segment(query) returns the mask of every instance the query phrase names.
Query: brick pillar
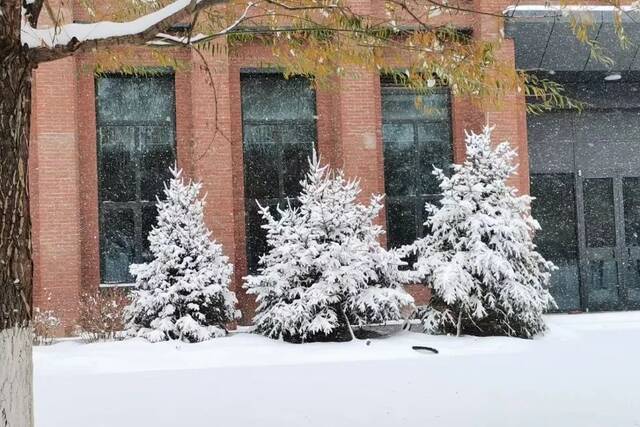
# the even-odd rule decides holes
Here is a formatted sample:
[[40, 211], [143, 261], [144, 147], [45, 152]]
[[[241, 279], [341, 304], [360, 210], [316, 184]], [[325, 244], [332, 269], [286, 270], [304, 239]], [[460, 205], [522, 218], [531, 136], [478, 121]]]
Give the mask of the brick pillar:
[[33, 113], [35, 126], [32, 132], [32, 138], [35, 142], [30, 149], [33, 160], [31, 192], [38, 194], [32, 207], [32, 215], [35, 225], [33, 237], [36, 254], [35, 260], [36, 278], [34, 285], [34, 305], [43, 309], [54, 309], [62, 321], [65, 334], [70, 334], [76, 322], [81, 281], [81, 253], [80, 242], [81, 226], [79, 184], [80, 172], [76, 112], [76, 101], [77, 91], [75, 58], [69, 58], [41, 65], [35, 76]]
[[[354, 177], [359, 178], [362, 190], [361, 199], [366, 201], [372, 193], [384, 194], [384, 172], [383, 161], [381, 100], [380, 89], [380, 78], [378, 73], [352, 67], [346, 67], [345, 73], [337, 79], [339, 92], [336, 113], [338, 136], [335, 149], [337, 160], [336, 164], [343, 169], [348, 177]], [[349, 7], [357, 13], [370, 14], [379, 9], [380, 4], [375, 4], [370, 0], [350, 0]], [[384, 224], [384, 215], [381, 215], [380, 222]]]
[[473, 100], [467, 97], [453, 96], [451, 101], [452, 129], [453, 155], [455, 163], [461, 163], [465, 160], [466, 151], [465, 142], [466, 132], [474, 131], [476, 133], [481, 131], [485, 123], [485, 115]]
[[[529, 172], [526, 115], [526, 102], [523, 92], [513, 91], [500, 100], [497, 106], [486, 105], [482, 110], [486, 124], [496, 126], [493, 135], [493, 142], [498, 143], [506, 140], [510, 142], [512, 146], [518, 153], [518, 175], [510, 180], [522, 194], [529, 194]], [[504, 19], [485, 14], [476, 16], [476, 23], [474, 27], [475, 36], [483, 40], [501, 42], [497, 55], [498, 62], [506, 66], [515, 68], [515, 49], [513, 40], [503, 40], [504, 28]], [[512, 2], [505, 0], [474, 0], [476, 11], [500, 14]]]
[[363, 192], [362, 197], [367, 199], [371, 193], [384, 193], [383, 153], [381, 127], [380, 83], [379, 74], [357, 70], [349, 70], [346, 77], [341, 77], [339, 81], [339, 100], [337, 112], [339, 116], [339, 135], [337, 151], [342, 156], [338, 163], [344, 170], [347, 176], [359, 178]]
[[[225, 253], [234, 264], [234, 279], [232, 287], [239, 299], [239, 308], [243, 308], [242, 324], [251, 321], [253, 303], [246, 296], [242, 288], [242, 277], [245, 273], [245, 266], [238, 263], [237, 251], [239, 243], [236, 239], [237, 220], [234, 210], [234, 197], [238, 191], [242, 193], [242, 188], [234, 187], [234, 164], [233, 149], [229, 60], [226, 49], [219, 48], [215, 55], [203, 50], [204, 59], [194, 52], [192, 58], [191, 87], [192, 135], [191, 157], [194, 177], [203, 183], [203, 192], [207, 194], [207, 203], [205, 211], [205, 219], [216, 240], [223, 245]], [[210, 76], [214, 79], [212, 86]], [[240, 102], [237, 98], [232, 102]]]
[[[344, 170], [347, 177], [359, 179], [362, 191], [359, 200], [367, 203], [372, 194], [381, 194], [385, 193], [382, 134], [382, 123], [380, 85], [380, 78], [378, 74], [359, 70], [348, 70], [346, 76], [339, 78], [339, 99], [336, 111], [338, 124], [338, 137], [336, 141], [336, 165]], [[375, 222], [384, 226], [386, 225], [386, 216], [384, 208]], [[381, 236], [381, 243], [386, 246], [386, 234]]]

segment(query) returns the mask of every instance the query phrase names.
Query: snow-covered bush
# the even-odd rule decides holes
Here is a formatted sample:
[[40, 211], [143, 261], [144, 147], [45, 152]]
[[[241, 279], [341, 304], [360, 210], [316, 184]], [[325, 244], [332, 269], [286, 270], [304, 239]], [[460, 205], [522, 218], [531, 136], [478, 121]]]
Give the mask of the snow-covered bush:
[[80, 299], [80, 311], [77, 326], [77, 333], [85, 342], [92, 342], [102, 340], [111, 340], [121, 337], [124, 328], [123, 313], [125, 308], [130, 302], [128, 296], [124, 290], [119, 288], [105, 288], [83, 293]]
[[36, 307], [33, 313], [33, 345], [49, 345], [53, 342], [57, 329], [60, 327], [61, 323], [59, 319], [52, 310], [40, 310], [40, 308]]
[[157, 202], [158, 211], [157, 222], [148, 237], [153, 258], [149, 263], [133, 265], [129, 268], [136, 281], [136, 288], [132, 293], [132, 302], [125, 310], [128, 335], [143, 337], [153, 342], [172, 339], [178, 339], [190, 342], [198, 342], [226, 334], [225, 324], [237, 318], [235, 294], [229, 289], [233, 268], [224, 254], [221, 245], [210, 239], [211, 233], [205, 225], [203, 214], [204, 201], [199, 198], [200, 183], [185, 183], [181, 176], [181, 171], [171, 169], [173, 177], [164, 191], [167, 199]]
[[466, 134], [467, 152], [464, 164], [454, 166], [454, 174], [449, 178], [440, 170], [433, 171], [439, 178], [442, 197], [439, 207], [428, 204], [426, 208], [431, 215], [425, 224], [430, 230], [430, 234], [412, 244], [411, 249], [418, 256], [414, 267], [422, 281], [432, 288], [432, 299], [422, 318], [427, 332], [484, 335], [500, 335], [530, 337], [544, 330], [543, 312], [554, 303], [548, 291], [550, 272], [555, 267], [538, 253], [532, 239], [539, 225], [530, 215], [530, 197], [521, 195], [506, 182], [517, 172], [513, 160], [515, 153], [505, 141], [492, 150], [491, 143], [491, 128], [486, 126], [482, 134]]
[[248, 293], [256, 296], [259, 305], [254, 319], [258, 332], [273, 338], [281, 338], [290, 341], [336, 340], [353, 333], [351, 326], [400, 319], [402, 307], [413, 304], [413, 299], [401, 286], [408, 281], [408, 274], [400, 270], [403, 263], [396, 253], [383, 249], [378, 240], [384, 230], [373, 222], [382, 208], [382, 196], [373, 196], [368, 206], [356, 201], [360, 191], [359, 182], [346, 179], [341, 171], [333, 171], [321, 165], [314, 154], [306, 179], [302, 181], [302, 192], [298, 198], [300, 207], [278, 207], [279, 220], [265, 207], [260, 211], [265, 222], [269, 252], [261, 258], [258, 274], [245, 277]]

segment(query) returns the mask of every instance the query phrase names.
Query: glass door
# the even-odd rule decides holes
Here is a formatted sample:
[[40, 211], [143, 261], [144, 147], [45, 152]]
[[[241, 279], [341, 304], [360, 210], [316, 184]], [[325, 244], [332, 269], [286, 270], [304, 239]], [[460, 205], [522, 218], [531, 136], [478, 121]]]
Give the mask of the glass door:
[[586, 309], [598, 311], [619, 309], [621, 300], [621, 287], [623, 280], [622, 274], [624, 268], [622, 257], [621, 243], [619, 237], [620, 225], [617, 219], [619, 213], [619, 201], [618, 180], [614, 177], [591, 176], [582, 178], [578, 193], [579, 205], [582, 211], [578, 221], [582, 223], [580, 229], [582, 274], [583, 292]]
[[625, 257], [624, 293], [625, 301], [625, 308], [630, 309], [636, 309], [640, 308], [640, 177], [622, 177], [622, 187], [624, 214], [624, 240], [623, 257]]

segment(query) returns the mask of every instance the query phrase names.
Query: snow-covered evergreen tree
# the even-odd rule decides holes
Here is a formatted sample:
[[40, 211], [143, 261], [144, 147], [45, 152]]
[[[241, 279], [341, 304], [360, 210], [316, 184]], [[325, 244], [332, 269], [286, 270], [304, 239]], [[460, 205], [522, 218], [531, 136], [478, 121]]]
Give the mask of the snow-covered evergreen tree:
[[532, 239], [539, 225], [530, 215], [530, 197], [521, 195], [506, 181], [517, 172], [512, 158], [516, 155], [507, 142], [499, 144], [494, 150], [491, 146], [491, 128], [485, 127], [482, 134], [466, 134], [467, 151], [465, 163], [454, 166], [454, 174], [449, 178], [440, 170], [433, 171], [439, 178], [442, 197], [439, 207], [427, 204], [427, 210], [431, 215], [425, 224], [430, 230], [429, 234], [412, 245], [411, 250], [418, 255], [414, 268], [423, 282], [432, 288], [432, 298], [423, 318], [425, 330], [434, 333], [447, 333], [530, 337], [544, 330], [543, 312], [554, 303], [548, 291], [550, 273], [555, 267], [538, 253]]
[[199, 198], [200, 183], [185, 183], [178, 169], [171, 169], [173, 177], [164, 191], [166, 199], [157, 201], [158, 214], [157, 223], [148, 236], [153, 259], [148, 263], [130, 266], [130, 270], [136, 281], [136, 288], [132, 293], [132, 303], [125, 309], [125, 318], [129, 335], [143, 337], [153, 342], [176, 339], [192, 342], [202, 341], [226, 334], [225, 324], [237, 318], [235, 294], [229, 290], [233, 267], [223, 254], [221, 245], [210, 239], [211, 233], [205, 225], [203, 215], [204, 201]]
[[261, 258], [259, 272], [255, 275], [246, 277], [245, 287], [256, 296], [259, 305], [254, 319], [258, 332], [273, 338], [282, 338], [289, 341], [310, 341], [322, 339], [339, 339], [339, 334], [353, 333], [351, 326], [401, 319], [401, 308], [413, 304], [413, 298], [401, 287], [410, 277], [399, 268], [404, 264], [395, 252], [384, 250], [378, 239], [384, 230], [373, 222], [382, 208], [382, 196], [373, 196], [369, 205], [360, 204], [357, 200], [360, 190], [358, 181], [346, 179], [341, 171], [332, 171], [326, 166], [321, 166], [314, 153], [306, 179], [302, 181], [302, 191], [298, 199], [300, 207], [278, 208], [279, 220], [265, 207], [261, 212], [266, 224], [269, 252]]

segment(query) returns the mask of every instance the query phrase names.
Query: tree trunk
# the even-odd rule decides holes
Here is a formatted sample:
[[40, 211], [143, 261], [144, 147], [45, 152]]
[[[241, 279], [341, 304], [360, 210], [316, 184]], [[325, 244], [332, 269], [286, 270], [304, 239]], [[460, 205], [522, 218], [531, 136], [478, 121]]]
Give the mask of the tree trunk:
[[32, 366], [31, 343], [32, 263], [28, 184], [28, 145], [31, 104], [31, 75], [33, 67], [20, 44], [20, 19], [21, 1], [0, 1], [0, 427], [31, 427], [33, 423], [32, 402]]

